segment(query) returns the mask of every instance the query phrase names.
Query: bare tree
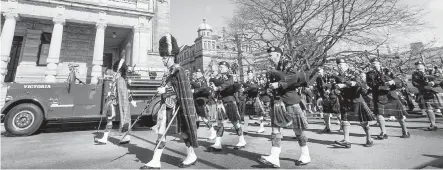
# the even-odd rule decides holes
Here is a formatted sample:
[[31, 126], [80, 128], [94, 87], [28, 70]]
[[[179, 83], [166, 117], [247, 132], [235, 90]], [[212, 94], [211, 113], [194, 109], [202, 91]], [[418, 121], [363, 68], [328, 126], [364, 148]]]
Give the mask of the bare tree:
[[[241, 32], [249, 35], [248, 40], [261, 50], [271, 46], [278, 46], [283, 48], [287, 57], [291, 58], [295, 67], [299, 70], [305, 70], [309, 72], [320, 66], [324, 65], [327, 61], [327, 56], [334, 57], [342, 56], [342, 53], [328, 54], [334, 46], [341, 42], [345, 42], [349, 44], [376, 46], [377, 47], [385, 43], [389, 36], [389, 31], [410, 31], [425, 24], [420, 19], [423, 13], [423, 10], [415, 10], [407, 6], [397, 4], [398, 0], [283, 0], [233, 0], [238, 6], [233, 18], [229, 20], [229, 28], [235, 32]], [[362, 55], [363, 51], [353, 51], [354, 55]]]

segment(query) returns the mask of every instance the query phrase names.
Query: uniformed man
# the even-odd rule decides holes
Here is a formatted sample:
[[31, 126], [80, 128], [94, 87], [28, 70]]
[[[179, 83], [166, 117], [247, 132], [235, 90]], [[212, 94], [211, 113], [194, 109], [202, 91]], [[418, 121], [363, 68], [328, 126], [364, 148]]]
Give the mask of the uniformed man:
[[[194, 94], [195, 105], [197, 114], [204, 123], [210, 128], [212, 128], [210, 121], [211, 119], [209, 112], [209, 110], [207, 104], [210, 94], [210, 89], [207, 82], [200, 69], [198, 69], [194, 74], [193, 79], [191, 82], [191, 87], [193, 88]], [[199, 128], [200, 121], [198, 121], [197, 124], [197, 128]]]
[[341, 114], [344, 139], [340, 141], [335, 141], [335, 143], [346, 148], [350, 148], [351, 146], [349, 137], [349, 133], [350, 121], [355, 121], [359, 122], [363, 129], [366, 135], [366, 144], [363, 145], [366, 147], [373, 147], [373, 141], [371, 137], [369, 123], [367, 122], [376, 120], [376, 118], [373, 114], [370, 109], [367, 105], [361, 95], [366, 92], [367, 89], [364, 81], [356, 71], [350, 70], [348, 64], [342, 59], [337, 59], [336, 62], [338, 66], [339, 70], [338, 75], [335, 75], [335, 83], [334, 87], [340, 95], [340, 110]]
[[311, 160], [307, 143], [308, 139], [304, 131], [308, 126], [306, 114], [300, 105], [301, 101], [299, 93], [300, 87], [305, 87], [307, 84], [306, 78], [304, 73], [295, 71], [291, 67], [288, 60], [284, 59], [283, 52], [279, 47], [272, 47], [267, 50], [270, 60], [274, 65], [274, 70], [269, 71], [268, 74], [269, 88], [273, 89], [273, 97], [271, 101], [271, 114], [270, 112], [272, 130], [271, 139], [272, 143], [271, 154], [268, 156], [261, 156], [260, 161], [263, 163], [276, 167], [280, 167], [280, 161], [279, 157], [281, 152], [282, 128], [288, 126], [292, 123], [294, 131], [301, 149], [301, 157], [296, 161], [296, 165], [307, 165]]
[[325, 112], [323, 114], [323, 118], [326, 126], [324, 130], [322, 131], [325, 133], [331, 133], [331, 127], [330, 129], [331, 124], [330, 120], [331, 114], [332, 114], [336, 115], [338, 120], [340, 120], [339, 102], [337, 96], [332, 90], [332, 84], [333, 83], [329, 82], [329, 78], [324, 74], [324, 70], [321, 67], [317, 69], [318, 78], [317, 76], [316, 81], [316, 87], [319, 97], [322, 101], [322, 102], [318, 104], [321, 105], [321, 112]]
[[414, 87], [418, 88], [419, 93], [418, 98], [418, 102], [422, 105], [426, 112], [428, 116], [431, 125], [425, 130], [430, 131], [436, 131], [438, 128], [435, 122], [436, 118], [435, 117], [434, 109], [443, 109], [443, 97], [442, 92], [441, 81], [435, 79], [435, 76], [427, 75], [426, 76], [424, 63], [420, 61], [415, 63], [417, 70], [413, 72], [412, 77], [412, 83]]
[[173, 129], [166, 129], [170, 121], [175, 121], [171, 118], [176, 114], [177, 128], [178, 132], [182, 134], [182, 138], [187, 148], [187, 157], [180, 163], [179, 168], [185, 168], [194, 165], [197, 161], [197, 157], [194, 151], [198, 146], [196, 123], [196, 112], [190, 84], [190, 79], [183, 68], [178, 63], [177, 56], [179, 52], [179, 48], [174, 37], [168, 33], [159, 40], [159, 51], [163, 61], [163, 63], [168, 69], [169, 73], [166, 79], [166, 85], [157, 89], [157, 92], [162, 95], [162, 105], [158, 115], [160, 120], [157, 132], [158, 132], [157, 144], [158, 148], [154, 150], [154, 154], [149, 162], [139, 169], [157, 169], [161, 168], [161, 156], [166, 144], [165, 133], [171, 132], [169, 131]]
[[386, 130], [385, 123], [386, 125], [384, 116], [393, 116], [397, 119], [401, 126], [403, 135], [400, 137], [409, 139], [410, 135], [405, 124], [405, 117], [408, 113], [404, 108], [397, 93], [397, 89], [401, 89], [403, 85], [401, 79], [394, 79], [389, 76], [381, 71], [381, 62], [376, 58], [372, 58], [371, 62], [373, 69], [366, 73], [366, 81], [369, 87], [371, 88], [374, 111], [374, 114], [377, 115], [378, 121], [381, 131], [381, 133], [378, 137], [378, 139], [387, 139], [388, 137]]
[[245, 108], [244, 125], [244, 132], [248, 132], [249, 117], [253, 115], [259, 116], [260, 126], [259, 131], [258, 129], [257, 133], [264, 133], [265, 129], [264, 128], [264, 109], [262, 104], [259, 98], [259, 90], [260, 88], [258, 80], [255, 78], [254, 73], [250, 70], [246, 73], [248, 73], [247, 81], [244, 83], [246, 98]]
[[233, 149], [240, 149], [246, 147], [246, 141], [245, 141], [241, 124], [241, 117], [238, 108], [235, 96], [234, 95], [240, 90], [240, 86], [234, 83], [233, 76], [229, 72], [229, 65], [226, 61], [219, 62], [219, 73], [216, 78], [212, 78], [210, 81], [212, 84], [212, 89], [216, 92], [217, 104], [217, 126], [214, 128], [217, 132], [217, 136], [214, 144], [210, 146], [210, 149], [216, 151], [222, 151], [222, 139], [224, 131], [224, 123], [228, 119], [233, 125], [239, 137], [239, 141]]

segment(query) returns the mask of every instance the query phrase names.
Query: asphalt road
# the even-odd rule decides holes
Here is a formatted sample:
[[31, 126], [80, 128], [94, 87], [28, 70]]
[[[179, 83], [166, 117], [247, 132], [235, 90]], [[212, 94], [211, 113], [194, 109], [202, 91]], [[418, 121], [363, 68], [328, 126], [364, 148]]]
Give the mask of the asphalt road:
[[[422, 131], [425, 127], [429, 126], [427, 119], [423, 118], [409, 118], [407, 122], [412, 136], [409, 140], [400, 138], [401, 130], [397, 122], [387, 122], [389, 139], [381, 141], [375, 139], [375, 145], [371, 148], [366, 148], [361, 145], [365, 142], [364, 131], [357, 125], [351, 127], [351, 141], [353, 145], [351, 149], [346, 149], [335, 146], [333, 140], [342, 140], [342, 135], [336, 131], [340, 126], [332, 124], [333, 133], [329, 134], [320, 133], [324, 126], [321, 120], [311, 118], [308, 133], [312, 162], [304, 167], [295, 167], [294, 162], [301, 155], [297, 141], [292, 139], [293, 131], [285, 128], [281, 158], [281, 168], [308, 169], [318, 168], [325, 169], [375, 169], [434, 168], [443, 168], [443, 118], [438, 118], [439, 130], [434, 132]], [[60, 130], [56, 127], [28, 137], [12, 137], [2, 134], [1, 139], [1, 169], [8, 169], [86, 169], [137, 169], [150, 160], [153, 154], [154, 143], [156, 139], [156, 134], [147, 128], [140, 128], [133, 131], [130, 144], [124, 145], [118, 145], [118, 133], [111, 133], [110, 142], [106, 145], [94, 145], [93, 138], [95, 134], [93, 127], [71, 128], [64, 128]], [[261, 155], [269, 153], [271, 145], [269, 140], [270, 134], [270, 127], [266, 127], [266, 131], [263, 135], [254, 133], [245, 137], [248, 143], [247, 148], [240, 150], [234, 150], [232, 146], [237, 143], [238, 139], [231, 129], [223, 138], [224, 150], [218, 153], [209, 152], [206, 148], [213, 143], [205, 141], [209, 133], [208, 128], [200, 128], [198, 132], [200, 137], [200, 147], [196, 149], [196, 153], [199, 158], [198, 164], [190, 168], [205, 169], [234, 169], [270, 168], [261, 164], [257, 160]], [[173, 169], [185, 158], [186, 150], [180, 138], [168, 137], [168, 142], [162, 158], [162, 168]], [[381, 130], [377, 127], [371, 127], [372, 134], [377, 135]], [[251, 126], [251, 130], [257, 130], [258, 126]]]

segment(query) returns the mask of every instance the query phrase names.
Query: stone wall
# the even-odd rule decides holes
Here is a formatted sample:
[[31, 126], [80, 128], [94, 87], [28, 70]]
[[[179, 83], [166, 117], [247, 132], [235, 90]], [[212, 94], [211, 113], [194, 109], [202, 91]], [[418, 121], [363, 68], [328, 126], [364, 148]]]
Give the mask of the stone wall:
[[[92, 25], [84, 25], [73, 23], [66, 23], [64, 29], [60, 57], [59, 61], [57, 78], [58, 82], [64, 82], [69, 74], [68, 63], [77, 63], [81, 66], [78, 69], [77, 77], [83, 81], [89, 82], [87, 80], [90, 75], [92, 64], [92, 59], [94, 46], [95, 32], [95, 27]], [[37, 58], [41, 41], [41, 33], [46, 32], [51, 33], [53, 28], [52, 22], [53, 21], [23, 18], [17, 22], [16, 30], [25, 30], [26, 33], [24, 37], [23, 53], [21, 57], [19, 65], [17, 69], [16, 77], [15, 81], [23, 83], [36, 82], [42, 82], [44, 81], [46, 66], [37, 66]]]

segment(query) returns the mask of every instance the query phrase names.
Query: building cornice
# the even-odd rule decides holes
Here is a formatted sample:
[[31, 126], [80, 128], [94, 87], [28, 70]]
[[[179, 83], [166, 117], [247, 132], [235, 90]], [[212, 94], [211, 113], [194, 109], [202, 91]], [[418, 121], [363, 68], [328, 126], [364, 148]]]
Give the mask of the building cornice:
[[124, 14], [136, 17], [144, 16], [148, 18], [150, 18], [154, 16], [153, 12], [146, 11], [146, 9], [131, 8], [112, 5], [109, 4], [105, 5], [98, 3], [99, 2], [96, 3], [84, 1], [79, 2], [78, 0], [49, 0], [51, 1], [45, 0], [32, 0], [34, 1], [19, 0], [20, 3], [24, 3], [31, 4], [36, 2], [44, 4], [53, 5], [62, 5], [68, 7], [72, 7], [81, 8], [85, 9], [92, 10], [104, 11], [108, 13], [111, 12], [111, 13]]

